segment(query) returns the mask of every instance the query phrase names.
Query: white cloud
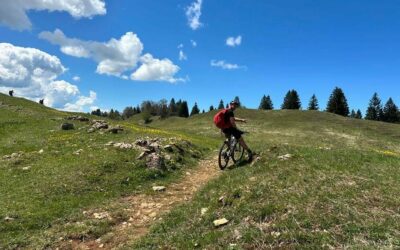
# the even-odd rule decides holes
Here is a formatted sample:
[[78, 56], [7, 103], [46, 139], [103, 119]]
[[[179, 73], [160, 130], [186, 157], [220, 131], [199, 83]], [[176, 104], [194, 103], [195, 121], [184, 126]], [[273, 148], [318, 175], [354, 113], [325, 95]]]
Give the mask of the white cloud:
[[[39, 34], [39, 37], [48, 41], [53, 44], [59, 45], [62, 52], [71, 56], [91, 59], [98, 63], [96, 73], [110, 75], [119, 77], [127, 80], [126, 71], [142, 70], [148, 66], [143, 60], [146, 56], [142, 56], [143, 48], [144, 47], [137, 35], [131, 32], [128, 32], [119, 39], [112, 38], [108, 42], [84, 41], [74, 38], [67, 38], [62, 31], [57, 29], [53, 32], [43, 32]], [[179, 70], [179, 67], [175, 65], [168, 59], [158, 60], [160, 59], [153, 59], [164, 63], [167, 60], [171, 67], [178, 70], [170, 71], [164, 71], [163, 68], [159, 69], [159, 73], [156, 78], [146, 78], [146, 81], [164, 81], [173, 82], [174, 76]], [[153, 68], [161, 64], [153, 64]], [[135, 75], [141, 75], [143, 72], [139, 72]], [[140, 79], [135, 77], [131, 78], [133, 80]], [[174, 75], [170, 75], [172, 71]], [[131, 73], [135, 74], [136, 72]]]
[[237, 64], [228, 63], [223, 60], [215, 61], [217, 60], [212, 60], [210, 64], [214, 67], [219, 67], [223, 69], [231, 70], [243, 68], [247, 68], [245, 66], [241, 66]]
[[178, 49], [182, 49], [184, 46], [182, 43], [177, 46]]
[[187, 60], [187, 55], [182, 51], [184, 50], [180, 50], [179, 53], [179, 59], [180, 61]]
[[185, 13], [188, 20], [188, 25], [192, 28], [190, 29], [196, 30], [202, 26], [203, 25], [200, 21], [201, 12], [202, 4], [202, 0], [196, 0], [198, 1], [194, 1], [191, 5], [186, 8], [186, 13]]
[[20, 30], [30, 29], [32, 25], [26, 13], [30, 10], [34, 10], [41, 11], [46, 10], [51, 12], [54, 11], [65, 11], [75, 18], [90, 18], [96, 15], [102, 15], [106, 14], [105, 2], [102, 0], [4, 0], [1, 2], [0, 15], [0, 23], [9, 27]]
[[73, 81], [78, 82], [81, 80], [79, 76], [74, 76], [72, 79]]
[[193, 40], [190, 40], [192, 47], [197, 47], [197, 42]]
[[57, 29], [53, 32], [44, 31], [39, 34], [39, 37], [46, 40], [55, 45], [59, 45], [62, 52], [68, 55], [76, 57], [90, 58], [98, 63], [96, 73], [117, 76], [121, 76], [122, 73], [128, 70], [132, 70], [136, 67], [143, 49], [143, 45], [137, 35], [129, 31], [118, 40], [113, 38], [106, 42], [105, 43], [93, 41], [84, 41], [74, 38], [67, 38], [62, 31]]
[[237, 38], [233, 37], [228, 37], [226, 40], [226, 45], [231, 47], [235, 47], [240, 45], [242, 41], [242, 36], [238, 35], [240, 36], [235, 37]]
[[15, 89], [15, 95], [24, 97], [36, 101], [43, 98], [45, 99], [45, 104], [52, 107], [60, 109], [65, 109], [67, 104], [76, 104], [77, 111], [80, 111], [87, 106], [86, 102], [79, 101], [86, 97], [81, 95], [77, 86], [62, 80], [56, 79], [67, 70], [56, 56], [53, 56], [37, 49], [20, 47], [7, 43], [0, 43], [0, 91], [6, 93], [11, 89]]
[[84, 107], [88, 107], [92, 108], [94, 106], [91, 106], [95, 101], [97, 99], [97, 95], [94, 91], [90, 91], [89, 96], [90, 97], [83, 96], [79, 96], [79, 97], [75, 103], [66, 103], [65, 106], [64, 110], [69, 111], [78, 111], [82, 112], [84, 108]]
[[141, 81], [165, 81], [173, 83], [180, 81], [184, 81], [184, 79], [178, 78], [174, 78], [174, 75], [181, 69], [175, 65], [168, 59], [161, 59], [163, 60], [153, 58], [151, 54], [145, 54], [141, 59], [142, 64], [135, 72], [131, 74], [131, 79]]

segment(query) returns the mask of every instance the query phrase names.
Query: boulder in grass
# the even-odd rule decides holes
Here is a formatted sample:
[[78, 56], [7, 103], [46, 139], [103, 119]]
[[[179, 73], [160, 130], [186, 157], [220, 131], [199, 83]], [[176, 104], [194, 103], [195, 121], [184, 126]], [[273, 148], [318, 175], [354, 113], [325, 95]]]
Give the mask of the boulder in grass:
[[75, 129], [74, 124], [70, 123], [64, 123], [61, 125], [61, 129], [64, 130], [71, 130]]

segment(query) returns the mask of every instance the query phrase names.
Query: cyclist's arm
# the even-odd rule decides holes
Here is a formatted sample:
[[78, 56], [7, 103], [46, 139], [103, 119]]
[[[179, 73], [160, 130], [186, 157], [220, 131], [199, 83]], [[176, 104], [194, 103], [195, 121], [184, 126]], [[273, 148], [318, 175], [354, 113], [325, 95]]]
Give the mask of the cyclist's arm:
[[242, 122], [246, 123], [246, 120], [244, 119], [238, 118], [234, 118], [234, 120], [238, 122]]

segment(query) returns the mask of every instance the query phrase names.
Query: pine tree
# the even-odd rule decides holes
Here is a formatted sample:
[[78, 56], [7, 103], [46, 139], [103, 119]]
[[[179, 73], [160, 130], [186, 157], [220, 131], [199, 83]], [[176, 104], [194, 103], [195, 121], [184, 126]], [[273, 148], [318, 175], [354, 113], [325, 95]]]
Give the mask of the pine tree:
[[281, 107], [283, 109], [301, 109], [301, 104], [299, 96], [296, 90], [292, 90], [288, 91], [284, 99], [284, 101]]
[[168, 111], [170, 116], [174, 116], [177, 115], [178, 108], [174, 98], [173, 97], [170, 101], [170, 102], [168, 106]]
[[229, 107], [229, 104], [226, 104], [226, 109], [230, 108]]
[[389, 98], [389, 99], [385, 105], [384, 109], [383, 110], [383, 118], [382, 120], [386, 122], [396, 123], [400, 121], [400, 115], [398, 107], [396, 105], [392, 99], [393, 98]]
[[197, 103], [195, 103], [191, 111], [190, 116], [192, 116], [200, 113], [200, 111], [197, 105]]
[[260, 104], [259, 109], [264, 110], [272, 110], [273, 108], [272, 100], [271, 99], [269, 95], [267, 96], [264, 95], [261, 100]]
[[350, 113], [350, 117], [353, 118], [357, 117], [356, 116], [356, 113], [353, 108]]
[[137, 105], [136, 110], [137, 113], [141, 113], [141, 109], [139, 105]]
[[362, 119], [362, 117], [363, 117], [360, 109], [358, 109], [356, 113], [356, 117], [354, 118], [358, 119]]
[[319, 106], [318, 101], [314, 93], [310, 99], [309, 103], [308, 110], [319, 110]]
[[205, 112], [204, 108], [202, 111], [203, 115]]
[[213, 105], [211, 105], [209, 109], [209, 111], [213, 111], [215, 109]]
[[270, 96], [268, 95], [266, 98], [266, 110], [273, 110], [274, 108], [272, 101]]
[[237, 107], [241, 107], [241, 103], [239, 98], [237, 95], [234, 99], [234, 103], [235, 101], [237, 103]]
[[344, 116], [348, 116], [349, 114], [349, 109], [348, 105], [347, 100], [343, 91], [341, 88], [336, 87], [333, 91], [329, 99], [326, 110], [328, 112]]
[[365, 119], [368, 120], [374, 120], [379, 121], [383, 119], [383, 111], [380, 98], [379, 97], [377, 93], [375, 92], [372, 97], [369, 103], [369, 105], [367, 109]]
[[221, 99], [219, 104], [218, 109], [224, 109], [224, 103], [222, 99]]
[[178, 108], [178, 116], [181, 117], [185, 117], [185, 118], [189, 117], [189, 111], [188, 106], [186, 101], [182, 101], [180, 100], [178, 101], [180, 104]]

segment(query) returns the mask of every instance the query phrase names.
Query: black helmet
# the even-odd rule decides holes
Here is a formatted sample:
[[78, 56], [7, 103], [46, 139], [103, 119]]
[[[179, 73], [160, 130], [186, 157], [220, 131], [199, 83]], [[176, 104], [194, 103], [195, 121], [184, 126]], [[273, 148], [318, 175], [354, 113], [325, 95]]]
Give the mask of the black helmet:
[[239, 106], [239, 103], [238, 102], [234, 100], [235, 101], [231, 101], [230, 104], [231, 105]]

